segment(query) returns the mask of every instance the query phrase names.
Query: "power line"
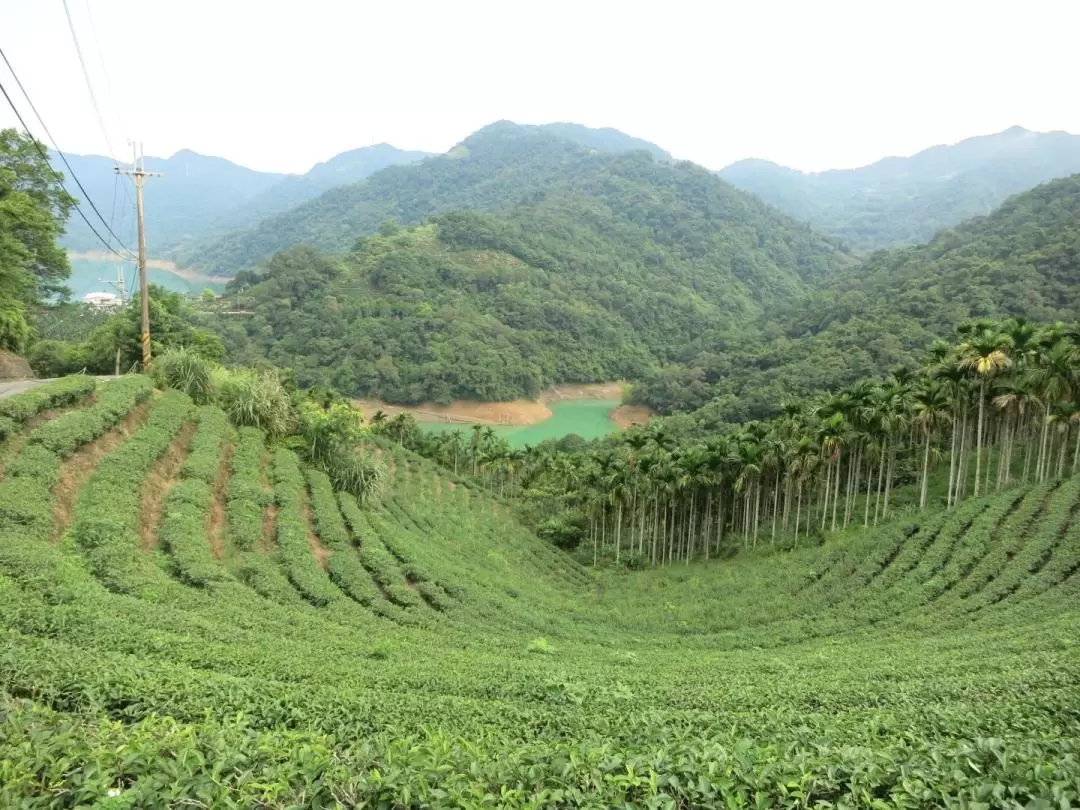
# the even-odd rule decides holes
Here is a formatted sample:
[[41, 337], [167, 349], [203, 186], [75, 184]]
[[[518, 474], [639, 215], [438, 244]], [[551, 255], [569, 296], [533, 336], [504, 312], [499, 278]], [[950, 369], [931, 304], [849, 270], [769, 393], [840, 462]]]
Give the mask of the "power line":
[[111, 103], [112, 110], [120, 126], [121, 132], [129, 134], [117, 101], [117, 96], [113, 88], [100, 43], [93, 17], [90, 0], [84, 0], [92, 37], [106, 85]]
[[[120, 247], [124, 249], [130, 257], [134, 255], [131, 251], [116, 234], [101, 213], [84, 187], [65, 156], [58, 146], [17, 75], [2, 48], [0, 48], [0, 55], [45, 133], [51, 142], [85, 199], [106, 229]], [[89, 221], [77, 202], [76, 209], [91, 230], [110, 252], [123, 256], [106, 241]], [[25, 131], [30, 134], [30, 130], [6, 90], [0, 84], [0, 89]], [[44, 160], [49, 164], [48, 157], [35, 138], [31, 136], [31, 140]]]
[[82, 51], [77, 35], [69, 7], [68, 0], [62, 0], [65, 13], [83, 75], [99, 125], [109, 149], [110, 156], [116, 161], [116, 154], [105, 126]]
[[[77, 212], [98, 240], [112, 253], [122, 258], [126, 258], [113, 248], [101, 235], [94, 227], [87, 218], [81, 208], [76, 204], [75, 208]], [[29, 130], [5, 88], [0, 82], [0, 91], [3, 95], [12, 109], [23, 128], [29, 133]], [[48, 166], [48, 157], [35, 138], [31, 135], [30, 139], [34, 144], [37, 151]]]

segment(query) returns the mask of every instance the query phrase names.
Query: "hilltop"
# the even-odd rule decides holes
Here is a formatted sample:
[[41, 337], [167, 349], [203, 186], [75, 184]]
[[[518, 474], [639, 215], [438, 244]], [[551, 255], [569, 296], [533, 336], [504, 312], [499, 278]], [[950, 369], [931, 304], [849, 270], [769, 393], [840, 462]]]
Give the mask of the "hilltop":
[[[365, 183], [335, 191], [292, 213], [291, 226], [308, 229], [335, 222], [320, 241], [348, 252], [329, 256], [306, 246], [278, 253], [254, 273], [240, 273], [233, 288], [244, 287], [254, 315], [242, 320], [214, 319], [233, 361], [255, 363], [259, 357], [294, 369], [301, 384], [331, 385], [347, 394], [407, 403], [465, 398], [492, 400], [532, 397], [551, 384], [637, 378], [694, 350], [725, 344], [766, 312], [792, 300], [853, 261], [827, 239], [690, 163], [660, 163], [641, 151], [622, 154], [595, 153], [541, 131], [506, 125], [483, 131], [446, 157], [379, 173]], [[381, 195], [406, 220], [428, 215], [436, 180], [443, 186], [442, 198], [501, 210], [498, 215], [459, 210], [432, 217], [427, 224], [411, 230], [383, 223], [381, 234], [355, 239], [343, 223], [378, 228], [387, 209], [370, 201]], [[332, 198], [355, 207], [332, 218], [326, 206]], [[286, 242], [302, 237], [278, 234]]]
[[[534, 204], [581, 178], [595, 177], [597, 170], [624, 154], [642, 152], [666, 165], [671, 157], [656, 146], [613, 130], [593, 130], [569, 123], [530, 127], [502, 120], [481, 129], [444, 154], [415, 165], [394, 167], [378, 172], [362, 183], [336, 187], [310, 202], [184, 254], [184, 263], [211, 274], [232, 275], [286, 248], [303, 244], [330, 251], [345, 251], [357, 238], [375, 233], [383, 221], [390, 220], [413, 226], [432, 216], [460, 209], [500, 214], [522, 205]], [[633, 211], [618, 211], [619, 216], [633, 215]], [[727, 195], [735, 200], [739, 196], [731, 190]]]
[[477, 806], [772, 806], [816, 802], [857, 807], [965, 803], [1007, 807], [1075, 802], [1080, 613], [1080, 476], [1005, 489], [986, 497], [782, 553], [735, 551], [738, 539], [727, 541], [725, 558], [640, 572], [589, 571], [527, 531], [492, 492], [387, 443], [379, 448], [392, 474], [381, 497], [360, 503], [258, 429], [231, 427], [225, 413], [135, 376], [100, 385], [84, 378], [62, 381], [8, 406], [0, 485], [0, 756], [6, 767], [0, 795], [2, 806]]
[[807, 174], [763, 160], [742, 160], [720, 171], [719, 175], [732, 184], [757, 195], [794, 216], [862, 251], [928, 241], [939, 231], [974, 216], [987, 214], [1007, 197], [1053, 179], [1080, 172], [1080, 136], [1064, 132], [1032, 132], [1017, 126], [996, 134], [970, 138], [953, 145], [934, 146], [909, 157], [888, 157], [862, 168]]
[[831, 390], [917, 362], [936, 339], [948, 337], [954, 325], [970, 318], [1013, 316], [1030, 320], [1074, 322], [1080, 309], [1080, 231], [1075, 227], [1080, 215], [1080, 174], [1050, 182], [1010, 198], [987, 216], [974, 218], [940, 233], [924, 245], [879, 252], [823, 281], [816, 290], [758, 322], [759, 329], [721, 359], [705, 351], [688, 362], [672, 364], [635, 389], [638, 397], [661, 410], [686, 409], [718, 397], [723, 401], [716, 413], [730, 420], [774, 414], [782, 401], [818, 391]]
[[[256, 171], [219, 157], [206, 156], [185, 148], [168, 158], [146, 157], [146, 169], [160, 173], [145, 198], [148, 238], [154, 256], [172, 256], [186, 246], [231, 228], [248, 227], [269, 214], [276, 213], [313, 198], [334, 185], [355, 182], [386, 166], [412, 162], [424, 158], [426, 153], [403, 151], [384, 144], [344, 152], [300, 175]], [[65, 155], [90, 197], [109, 220], [118, 236], [130, 246], [137, 244], [133, 209], [134, 192], [117, 183], [113, 158], [95, 155], [69, 155]], [[72, 217], [61, 245], [75, 251], [100, 250], [101, 245], [78, 217]], [[57, 154], [51, 156], [53, 167], [64, 174], [68, 170]]]

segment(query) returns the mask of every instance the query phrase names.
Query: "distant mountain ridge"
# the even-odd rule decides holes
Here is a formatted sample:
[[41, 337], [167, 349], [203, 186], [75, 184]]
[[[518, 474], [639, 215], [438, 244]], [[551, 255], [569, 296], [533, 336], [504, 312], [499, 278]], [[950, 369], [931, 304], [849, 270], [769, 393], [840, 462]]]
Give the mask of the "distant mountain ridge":
[[[364, 182], [336, 189], [257, 228], [258, 241], [225, 244], [232, 250], [252, 250], [222, 265], [253, 265], [272, 239], [284, 247], [233, 279], [244, 288], [253, 316], [217, 324], [232, 361], [245, 363], [254, 358], [292, 368], [300, 385], [330, 385], [350, 395], [375, 396], [397, 403], [531, 397], [550, 384], [643, 378], [660, 366], [703, 352], [720, 353], [765, 314], [793, 301], [854, 263], [833, 241], [695, 164], [656, 161], [646, 149], [614, 154], [586, 148], [541, 129], [499, 123], [475, 133], [442, 157], [379, 172]], [[424, 222], [411, 230], [385, 221]]]
[[596, 157], [613, 154], [644, 153], [651, 159], [671, 164], [672, 156], [655, 145], [611, 129], [597, 130], [574, 124], [521, 125], [500, 120], [477, 131], [443, 155], [431, 157], [416, 165], [389, 167], [358, 183], [333, 187], [315, 199], [242, 230], [179, 254], [183, 264], [214, 275], [232, 275], [279, 251], [302, 243], [333, 251], [344, 251], [359, 237], [373, 234], [384, 220], [392, 219], [404, 224], [417, 224], [428, 217], [454, 210], [472, 210], [496, 213], [542, 197], [552, 185], [586, 169]]
[[1017, 317], [1044, 323], [1075, 323], [1080, 307], [1080, 173], [1011, 196], [989, 215], [971, 218], [953, 228], [943, 230], [925, 244], [877, 252], [856, 265], [829, 276], [810, 293], [756, 322], [723, 355], [705, 350], [635, 385], [634, 392], [643, 402], [668, 411], [713, 400], [712, 413], [720, 421], [755, 419], [775, 414], [783, 400], [836, 389], [865, 378], [916, 365], [935, 339], [948, 337], [956, 325], [973, 318]]
[[861, 168], [808, 174], [760, 159], [741, 160], [719, 171], [720, 177], [861, 250], [869, 250], [928, 241], [936, 232], [974, 216], [987, 214], [1011, 195], [1050, 180], [1080, 172], [1080, 136], [1060, 131], [1039, 133], [1016, 126], [999, 133], [969, 138], [956, 144], [931, 147], [909, 157], [888, 157]]
[[[344, 152], [316, 165], [303, 176], [253, 170], [224, 159], [182, 149], [168, 158], [146, 157], [146, 169], [162, 175], [147, 182], [145, 201], [148, 245], [153, 255], [171, 255], [185, 246], [210, 235], [249, 226], [263, 218], [315, 197], [334, 185], [355, 182], [382, 168], [423, 159], [427, 153], [400, 150], [385, 143]], [[134, 191], [119, 184], [129, 181], [115, 176], [113, 159], [102, 155], [65, 155], [85, 189], [127, 247], [135, 248], [136, 230], [133, 209]], [[100, 251], [101, 245], [80, 218], [72, 216], [62, 244], [76, 251]], [[55, 169], [69, 175], [69, 171], [55, 153], [50, 156]], [[73, 193], [81, 194], [73, 182], [68, 183]]]

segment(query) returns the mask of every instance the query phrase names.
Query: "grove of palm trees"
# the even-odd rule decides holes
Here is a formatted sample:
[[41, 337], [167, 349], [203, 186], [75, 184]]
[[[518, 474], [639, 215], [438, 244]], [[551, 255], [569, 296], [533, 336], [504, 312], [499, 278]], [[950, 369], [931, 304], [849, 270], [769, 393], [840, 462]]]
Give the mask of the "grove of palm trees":
[[578, 536], [596, 563], [603, 557], [634, 566], [706, 559], [763, 543], [796, 546], [853, 525], [873, 527], [898, 515], [939, 508], [953, 508], [966, 499], [1018, 485], [1043, 482], [1076, 473], [1080, 459], [1080, 329], [1059, 324], [1039, 325], [1020, 319], [974, 321], [958, 327], [954, 341], [934, 344], [919, 369], [906, 368], [809, 401], [784, 403], [782, 416], [770, 421], [748, 423], [723, 434], [682, 418], [662, 419], [581, 450], [562, 450], [558, 442], [518, 451], [479, 425], [467, 434], [425, 434], [405, 416], [376, 425], [378, 430], [458, 473], [466, 473], [500, 496], [514, 497], [542, 519], [581, 527]]

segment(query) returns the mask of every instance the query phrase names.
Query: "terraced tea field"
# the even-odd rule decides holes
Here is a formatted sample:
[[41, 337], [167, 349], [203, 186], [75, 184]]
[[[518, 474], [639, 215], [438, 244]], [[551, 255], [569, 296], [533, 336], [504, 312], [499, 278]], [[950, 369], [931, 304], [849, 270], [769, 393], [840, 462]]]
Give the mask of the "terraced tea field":
[[363, 508], [253, 429], [234, 430], [220, 412], [130, 377], [106, 384], [63, 380], [0, 404], [0, 616], [0, 807], [535, 807], [1075, 807], [1080, 799], [1080, 477], [1003, 493], [796, 552], [752, 555], [631, 574], [587, 571], [513, 522], [506, 506], [441, 476], [428, 462], [398, 452], [391, 489], [377, 508]]

